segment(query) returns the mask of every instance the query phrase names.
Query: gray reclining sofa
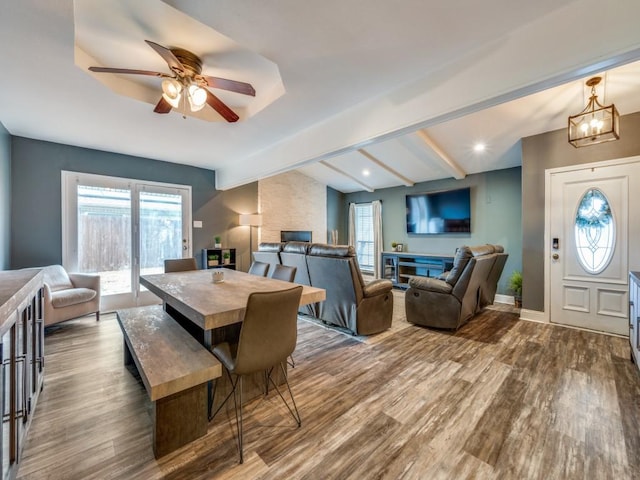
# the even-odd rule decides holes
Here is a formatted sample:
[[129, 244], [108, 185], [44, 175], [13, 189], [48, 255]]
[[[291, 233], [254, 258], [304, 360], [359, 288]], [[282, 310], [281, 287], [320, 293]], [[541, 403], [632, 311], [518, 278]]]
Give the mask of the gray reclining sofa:
[[357, 335], [368, 335], [384, 331], [391, 326], [393, 307], [392, 283], [388, 280], [378, 280], [365, 284], [352, 246], [338, 246], [300, 242], [290, 242], [282, 244], [260, 244], [258, 251], [254, 253], [254, 260], [269, 262], [276, 260], [273, 254], [277, 253], [281, 264], [296, 267], [295, 283], [326, 289], [326, 300], [317, 304], [310, 305], [300, 311], [318, 318], [327, 323], [346, 328]]

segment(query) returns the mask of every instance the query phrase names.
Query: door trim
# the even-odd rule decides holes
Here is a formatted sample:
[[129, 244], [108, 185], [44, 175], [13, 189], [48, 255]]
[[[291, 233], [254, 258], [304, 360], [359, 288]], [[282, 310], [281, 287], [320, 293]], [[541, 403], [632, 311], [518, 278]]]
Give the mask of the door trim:
[[[550, 213], [551, 197], [551, 179], [553, 174], [614, 166], [629, 164], [640, 163], [640, 155], [636, 156], [615, 159], [553, 168], [545, 170], [545, 208], [544, 212], [545, 218], [544, 241], [544, 280], [545, 284], [544, 293], [544, 312], [543, 312], [544, 323], [550, 323], [551, 279], [550, 265], [551, 249], [551, 217]], [[555, 325], [564, 326], [560, 324], [553, 324]], [[582, 329], [584, 330], [593, 331], [588, 329]], [[601, 331], [597, 333], [606, 333]], [[576, 327], [567, 327], [570, 328], [578, 328]], [[615, 334], [609, 334], [616, 336]]]

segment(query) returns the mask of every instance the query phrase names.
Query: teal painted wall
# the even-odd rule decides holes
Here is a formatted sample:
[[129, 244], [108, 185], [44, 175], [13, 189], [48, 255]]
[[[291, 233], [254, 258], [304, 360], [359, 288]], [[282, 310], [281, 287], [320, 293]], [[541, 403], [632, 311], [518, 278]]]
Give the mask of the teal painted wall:
[[[512, 271], [522, 269], [522, 214], [521, 167], [501, 170], [471, 175], [462, 180], [449, 179], [419, 183], [411, 187], [397, 187], [377, 190], [373, 192], [358, 192], [345, 195], [342, 208], [345, 216], [348, 216], [348, 203], [368, 202], [379, 199], [382, 203], [384, 249], [391, 250], [391, 242], [403, 243], [405, 251], [413, 252], [452, 255], [457, 247], [463, 245], [476, 245], [488, 243], [503, 245], [509, 257], [498, 286], [498, 293], [509, 294], [507, 287], [507, 280]], [[471, 234], [427, 235], [407, 235], [406, 230], [406, 218], [405, 195], [410, 194], [460, 188], [471, 187], [472, 229]]]
[[0, 121], [0, 270], [5, 270], [9, 269], [10, 263], [10, 230], [11, 214], [11, 136], [2, 123]]
[[[201, 249], [212, 245], [214, 235], [223, 235], [223, 244], [240, 247], [249, 243], [244, 237], [243, 229], [237, 227], [238, 212], [257, 211], [257, 182], [225, 192], [215, 190], [215, 173], [210, 170], [119, 154], [18, 137], [11, 137], [11, 248], [10, 260], [11, 268], [21, 268], [62, 262], [61, 227], [61, 171], [63, 170], [186, 185], [192, 186], [192, 212], [194, 220], [203, 220], [203, 229], [193, 229], [193, 255], [198, 256]], [[248, 254], [240, 249], [239, 255]]]

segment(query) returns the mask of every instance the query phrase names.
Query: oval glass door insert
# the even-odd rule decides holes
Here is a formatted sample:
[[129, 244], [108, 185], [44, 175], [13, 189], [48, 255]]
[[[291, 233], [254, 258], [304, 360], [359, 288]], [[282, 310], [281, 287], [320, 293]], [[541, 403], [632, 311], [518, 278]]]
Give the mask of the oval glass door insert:
[[615, 244], [615, 224], [609, 201], [602, 191], [596, 188], [590, 188], [579, 201], [575, 218], [575, 240], [578, 260], [586, 272], [594, 275], [603, 271], [609, 263], [613, 255]]

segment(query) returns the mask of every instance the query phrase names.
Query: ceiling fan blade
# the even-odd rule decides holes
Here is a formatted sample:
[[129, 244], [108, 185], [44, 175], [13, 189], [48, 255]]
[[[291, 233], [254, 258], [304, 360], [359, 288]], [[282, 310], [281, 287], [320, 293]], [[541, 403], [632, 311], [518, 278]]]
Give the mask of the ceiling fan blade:
[[203, 75], [202, 78], [206, 81], [208, 86], [214, 88], [222, 89], [246, 95], [255, 96], [255, 91], [251, 84], [243, 82], [226, 79], [217, 77], [207, 76]]
[[94, 72], [104, 73], [127, 74], [144, 75], [162, 77], [168, 77], [169, 75], [163, 73], [151, 71], [144, 70], [126, 69], [119, 68], [99, 67], [94, 67], [92, 66], [87, 69]]
[[154, 109], [155, 114], [156, 113], [162, 114], [166, 114], [171, 111], [172, 107], [164, 98], [165, 97], [161, 97], [160, 101], [159, 101]]
[[148, 40], [144, 41], [150, 46], [164, 59], [172, 70], [184, 71], [184, 67], [171, 50], [156, 43]]
[[238, 115], [234, 112], [225, 104], [217, 97], [207, 90], [205, 89], [207, 93], [207, 103], [215, 110], [224, 118], [229, 122], [235, 122], [239, 119]]

